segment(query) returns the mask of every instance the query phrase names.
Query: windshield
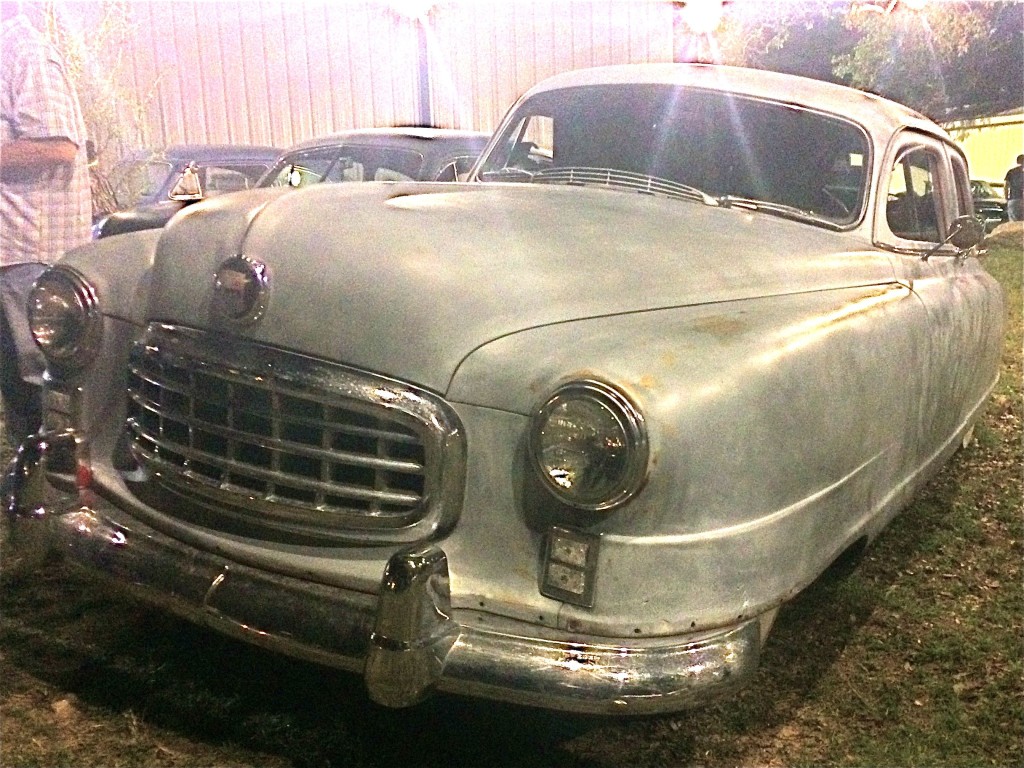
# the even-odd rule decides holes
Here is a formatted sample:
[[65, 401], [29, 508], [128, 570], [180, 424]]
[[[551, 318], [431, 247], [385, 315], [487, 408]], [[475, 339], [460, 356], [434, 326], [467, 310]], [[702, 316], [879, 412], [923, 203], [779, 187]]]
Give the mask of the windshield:
[[[864, 202], [868, 160], [868, 140], [863, 130], [848, 121], [788, 105], [704, 90], [657, 84], [585, 86], [542, 93], [521, 104], [494, 149], [482, 162], [477, 178], [493, 181], [593, 184], [681, 196], [729, 205], [749, 203], [748, 207], [780, 215], [804, 213], [808, 219], [836, 225], [852, 224], [859, 218]], [[649, 189], [652, 178], [669, 182], [662, 188]]]
[[972, 193], [975, 198], [994, 198], [998, 196], [995, 188], [986, 181], [976, 180], [971, 180]]
[[392, 147], [370, 146], [338, 145], [294, 152], [281, 158], [275, 166], [260, 182], [260, 186], [269, 187], [283, 186], [300, 187], [323, 182], [331, 183], [373, 181], [407, 181], [419, 179], [424, 158], [416, 151]]
[[151, 202], [157, 199], [172, 175], [173, 168], [170, 163], [162, 161], [145, 161], [143, 162], [131, 162], [116, 166], [111, 173], [111, 183], [118, 208], [124, 209], [134, 207], [142, 202]]

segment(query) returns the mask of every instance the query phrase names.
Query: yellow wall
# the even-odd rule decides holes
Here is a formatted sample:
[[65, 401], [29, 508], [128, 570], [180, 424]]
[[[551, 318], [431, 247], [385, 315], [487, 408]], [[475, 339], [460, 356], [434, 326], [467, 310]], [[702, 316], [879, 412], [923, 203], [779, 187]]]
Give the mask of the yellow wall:
[[1015, 158], [1024, 152], [1024, 111], [992, 117], [947, 124], [945, 128], [964, 150], [967, 156], [972, 177], [1001, 183], [1007, 170], [1015, 164]]

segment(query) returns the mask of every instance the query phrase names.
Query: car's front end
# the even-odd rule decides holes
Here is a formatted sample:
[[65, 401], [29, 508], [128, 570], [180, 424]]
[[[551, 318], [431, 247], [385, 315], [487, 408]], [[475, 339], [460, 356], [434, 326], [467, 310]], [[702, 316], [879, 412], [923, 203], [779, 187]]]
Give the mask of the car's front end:
[[[104, 240], [70, 255], [38, 285], [33, 306], [34, 330], [48, 356], [46, 429], [24, 443], [7, 477], [4, 502], [13, 525], [12, 551], [61, 554], [176, 612], [224, 632], [301, 657], [364, 673], [373, 698], [389, 705], [408, 705], [434, 687], [577, 712], [645, 712], [678, 709], [748, 682], [775, 609], [770, 602], [747, 614], [722, 606], [703, 616], [678, 606], [631, 603], [629, 580], [613, 575], [634, 542], [627, 523], [618, 542], [603, 541], [598, 529], [645, 489], [644, 504], [659, 506], [647, 484], [651, 451], [649, 430], [629, 388], [596, 370], [551, 371], [526, 358], [508, 362], [540, 387], [517, 393], [514, 404], [493, 401], [495, 380], [468, 362], [488, 341], [575, 315], [579, 306], [551, 312], [538, 294], [528, 319], [490, 316], [504, 299], [482, 280], [490, 258], [479, 254], [448, 282], [450, 306], [445, 313], [413, 293], [444, 271], [443, 246], [431, 247], [432, 268], [396, 254], [389, 261], [394, 288], [389, 302], [355, 302], [380, 276], [383, 265], [366, 258], [373, 241], [350, 234], [352, 258], [324, 260], [302, 241], [275, 258], [295, 212], [316, 210], [316, 203], [271, 191], [254, 203], [211, 202], [157, 231]], [[464, 187], [455, 195], [367, 186], [366, 200], [351, 200], [347, 229], [376, 217], [456, 216], [483, 190]], [[587, 483], [563, 477], [573, 461], [590, 466]], [[603, 578], [613, 604], [602, 608], [598, 579]], [[201, 255], [191, 245], [201, 240], [212, 248]], [[538, 329], [530, 348], [547, 347]], [[579, 456], [581, 442], [601, 456]], [[605, 341], [600, 355], [620, 354]], [[450, 327], [461, 312], [461, 333]]]

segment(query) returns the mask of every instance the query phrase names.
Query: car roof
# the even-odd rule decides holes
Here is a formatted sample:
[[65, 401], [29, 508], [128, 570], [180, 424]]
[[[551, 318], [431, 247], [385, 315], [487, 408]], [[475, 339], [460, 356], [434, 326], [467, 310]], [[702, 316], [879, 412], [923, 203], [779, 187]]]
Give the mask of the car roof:
[[422, 146], [424, 142], [437, 142], [478, 148], [482, 150], [491, 137], [491, 133], [468, 130], [444, 128], [411, 126], [353, 129], [306, 140], [292, 145], [282, 154], [287, 154], [301, 150], [354, 142], [385, 145], [406, 144], [410, 146]]
[[721, 91], [794, 105], [850, 118], [864, 126], [870, 132], [888, 136], [897, 127], [909, 127], [946, 139], [948, 134], [933, 121], [906, 106], [872, 94], [842, 85], [796, 75], [750, 68], [710, 64], [654, 63], [604, 66], [563, 72], [542, 81], [524, 94], [523, 99], [542, 92], [577, 86], [617, 84], [667, 84]]
[[198, 163], [254, 160], [272, 162], [281, 155], [281, 150], [275, 147], [256, 145], [222, 144], [176, 144], [160, 148], [139, 149], [127, 154], [122, 161], [166, 161], [174, 163], [193, 161]]

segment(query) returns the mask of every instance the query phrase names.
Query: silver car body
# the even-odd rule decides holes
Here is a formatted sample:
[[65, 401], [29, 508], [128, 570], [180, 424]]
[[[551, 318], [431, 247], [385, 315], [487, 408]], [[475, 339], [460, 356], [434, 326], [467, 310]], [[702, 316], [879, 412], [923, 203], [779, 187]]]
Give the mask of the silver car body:
[[[569, 72], [537, 85], [512, 108], [474, 172], [489, 179], [534, 96], [555, 102], [588, 87], [667, 87], [845, 121], [865, 142], [854, 163], [865, 183], [856, 208], [830, 222], [721, 195], [649, 194], [590, 177], [559, 184], [513, 183], [317, 185], [290, 193], [262, 189], [199, 203], [162, 230], [114, 238], [69, 253], [61, 264], [88, 284], [100, 328], [87, 365], [50, 372], [48, 431], [27, 440], [4, 483], [15, 543], [26, 552], [54, 549], [180, 614], [251, 642], [364, 674], [373, 699], [395, 707], [415, 703], [433, 688], [580, 712], [657, 712], [692, 706], [750, 680], [776, 611], [845, 551], [874, 537], [969, 434], [997, 377], [1003, 322], [1002, 293], [970, 249], [908, 239], [890, 228], [891, 174], [910, 150], [925, 149], [942, 240], [971, 205], [965, 161], [940, 128], [908, 109], [851, 89], [773, 73], [697, 65], [644, 65]], [[545, 486], [530, 448], [539, 413], [560, 388], [576, 381], [613, 391], [634, 415], [646, 460], [627, 494], [601, 509], [576, 508]], [[356, 495], [366, 503], [359, 509], [332, 493], [333, 460], [374, 467]], [[74, 449], [77, 473], [47, 470], [47, 462], [65, 448]], [[337, 446], [336, 422], [377, 442]], [[392, 479], [411, 465], [423, 467], [418, 485]]]

